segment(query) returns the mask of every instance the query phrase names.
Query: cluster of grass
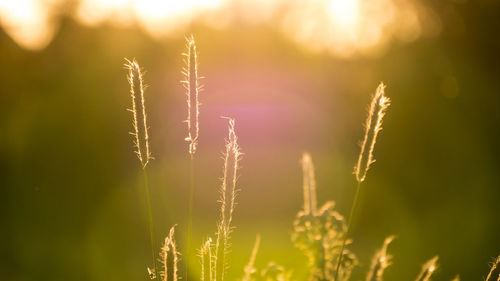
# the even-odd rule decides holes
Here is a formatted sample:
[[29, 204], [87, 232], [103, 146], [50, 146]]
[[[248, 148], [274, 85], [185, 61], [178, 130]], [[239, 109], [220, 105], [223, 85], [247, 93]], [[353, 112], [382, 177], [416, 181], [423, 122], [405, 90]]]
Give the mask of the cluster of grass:
[[[353, 240], [349, 239], [352, 218], [357, 204], [359, 194], [368, 171], [374, 162], [374, 149], [390, 99], [385, 94], [385, 85], [381, 82], [372, 98], [365, 126], [365, 133], [354, 173], [357, 183], [356, 191], [349, 216], [347, 220], [335, 210], [335, 202], [328, 201], [318, 208], [314, 167], [311, 155], [305, 152], [302, 157], [304, 204], [294, 220], [291, 238], [294, 245], [304, 253], [308, 260], [307, 266], [309, 274], [308, 280], [319, 281], [347, 281], [358, 262], [356, 255], [348, 249]], [[208, 237], [199, 248], [202, 281], [223, 281], [226, 275], [231, 234], [233, 230], [232, 222], [236, 198], [239, 163], [242, 154], [235, 129], [235, 120], [224, 116], [228, 121], [228, 135], [225, 146], [222, 181], [220, 189], [220, 212], [214, 237]], [[182, 279], [179, 273], [180, 254], [175, 241], [175, 225], [171, 228], [162, 245], [159, 257], [157, 259], [146, 167], [152, 157], [149, 148], [149, 141], [142, 71], [137, 61], [127, 61], [128, 77], [131, 89], [133, 122], [133, 136], [136, 153], [143, 168], [153, 264], [153, 268], [147, 268], [151, 279], [166, 281]], [[186, 89], [188, 113], [187, 121], [188, 135], [185, 139], [189, 144], [190, 172], [189, 209], [187, 247], [186, 254], [191, 255], [192, 239], [192, 218], [194, 183], [195, 178], [193, 164], [197, 146], [199, 130], [199, 105], [198, 95], [201, 88], [199, 83], [196, 44], [192, 36], [187, 38], [185, 68], [183, 72], [186, 78], [182, 82]], [[248, 264], [244, 267], [242, 281], [283, 281], [294, 280], [293, 271], [271, 261], [263, 268], [256, 268], [255, 264], [261, 239], [258, 234]], [[385, 268], [391, 265], [391, 256], [388, 252], [388, 247], [395, 237], [388, 236], [381, 247], [374, 255], [369, 271], [366, 276], [366, 281], [382, 281]], [[416, 281], [428, 281], [437, 270], [437, 255], [423, 265]], [[500, 255], [492, 265], [486, 281], [500, 281]], [[189, 270], [186, 266], [184, 279], [188, 280]], [[452, 281], [460, 280], [457, 275]]]

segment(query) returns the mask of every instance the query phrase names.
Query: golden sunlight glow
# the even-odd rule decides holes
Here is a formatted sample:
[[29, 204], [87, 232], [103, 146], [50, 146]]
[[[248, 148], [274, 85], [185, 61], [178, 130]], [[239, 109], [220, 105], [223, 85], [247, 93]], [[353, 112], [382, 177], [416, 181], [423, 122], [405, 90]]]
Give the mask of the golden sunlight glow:
[[[106, 22], [119, 25], [137, 25], [156, 38], [186, 32], [186, 27], [194, 21], [204, 23], [212, 27], [222, 28], [233, 22], [248, 24], [270, 23], [279, 25], [284, 35], [312, 50], [325, 50], [337, 56], [348, 57], [358, 54], [376, 54], [394, 38], [406, 42], [415, 40], [429, 29], [434, 33], [439, 32], [439, 19], [428, 9], [420, 4], [419, 0], [190, 0], [176, 1], [154, 0], [80, 0], [73, 13], [77, 20], [86, 25], [96, 25]], [[53, 16], [54, 3], [67, 2], [71, 0], [0, 0], [0, 24], [14, 41], [22, 47], [29, 49], [43, 49], [53, 37], [55, 29]]]
[[55, 28], [49, 21], [49, 13], [50, 15], [52, 4], [48, 1], [26, 0], [0, 0], [0, 24], [11, 38], [22, 47], [27, 49], [36, 50], [44, 48], [51, 40], [54, 34]]
[[221, 0], [191, 0], [175, 1], [153, 0], [82, 0], [77, 10], [77, 18], [86, 24], [95, 25], [105, 21], [120, 25], [127, 25], [137, 22], [148, 31], [152, 36], [160, 36], [167, 35], [183, 27], [187, 24], [194, 20], [196, 15], [200, 12], [209, 10], [216, 7], [220, 4]]
[[162, 36], [167, 35], [182, 28], [194, 20], [201, 12], [208, 11], [217, 7], [220, 5], [221, 0], [195, 0], [173, 1], [143, 0], [134, 0], [134, 7], [137, 19], [146, 29], [152, 36]]
[[339, 24], [348, 28], [352, 28], [357, 22], [358, 18], [358, 0], [330, 0], [329, 7], [330, 12], [333, 20]]
[[131, 0], [84, 0], [80, 2], [80, 3], [76, 13], [77, 18], [84, 23], [90, 25], [95, 25], [107, 20], [109, 20], [117, 24], [127, 24], [131, 22], [133, 18], [132, 15], [133, 9]]

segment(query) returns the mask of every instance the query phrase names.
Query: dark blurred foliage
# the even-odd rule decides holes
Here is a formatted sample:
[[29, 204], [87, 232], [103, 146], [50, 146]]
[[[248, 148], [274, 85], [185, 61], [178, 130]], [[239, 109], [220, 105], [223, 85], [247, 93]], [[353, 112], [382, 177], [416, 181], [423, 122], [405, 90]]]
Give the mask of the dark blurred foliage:
[[[375, 152], [377, 161], [369, 172], [354, 221], [352, 250], [357, 253], [361, 264], [353, 273], [354, 280], [364, 279], [372, 255], [388, 235], [395, 234], [398, 238], [388, 249], [394, 255], [393, 265], [386, 270], [386, 280], [408, 280], [416, 277], [421, 265], [435, 254], [440, 256], [440, 267], [434, 280], [450, 280], [457, 273], [465, 280], [480, 280], [487, 275], [489, 261], [500, 252], [499, 198], [500, 72], [500, 5], [495, 1], [429, 1], [442, 20], [442, 31], [437, 37], [420, 39], [410, 44], [394, 43], [381, 56], [338, 59], [325, 53], [312, 53], [283, 38], [275, 27], [235, 25], [223, 30], [213, 30], [195, 24], [186, 31], [195, 34], [200, 52], [200, 73], [206, 77], [202, 96], [200, 144], [196, 160], [195, 242], [201, 246], [202, 239], [215, 232], [219, 179], [222, 169], [221, 153], [227, 124], [220, 114], [237, 118], [236, 128], [244, 152], [231, 256], [230, 281], [240, 277], [257, 233], [262, 234], [262, 245], [256, 264], [261, 267], [273, 260], [293, 270], [297, 279], [304, 275], [305, 258], [290, 242], [292, 222], [302, 203], [300, 156], [303, 151], [310, 151], [316, 166], [319, 205], [333, 198], [337, 203], [337, 210], [346, 216], [352, 200], [355, 183], [352, 173], [370, 95], [382, 79], [392, 100]], [[146, 70], [147, 93], [154, 161], [149, 166], [158, 244], [172, 224], [178, 223], [178, 238], [183, 251], [186, 229], [188, 160], [185, 123], [180, 122], [186, 117], [185, 96], [180, 84], [184, 38], [180, 36], [155, 41], [137, 29], [106, 26], [90, 28], [65, 19], [55, 40], [44, 51], [32, 52], [21, 49], [4, 33], [0, 32], [0, 219], [0, 279], [13, 281], [30, 280], [145, 280], [151, 261], [140, 165], [132, 151], [131, 116], [125, 109], [131, 105], [123, 58], [136, 58]], [[191, 267], [198, 270], [199, 261], [190, 258]]]

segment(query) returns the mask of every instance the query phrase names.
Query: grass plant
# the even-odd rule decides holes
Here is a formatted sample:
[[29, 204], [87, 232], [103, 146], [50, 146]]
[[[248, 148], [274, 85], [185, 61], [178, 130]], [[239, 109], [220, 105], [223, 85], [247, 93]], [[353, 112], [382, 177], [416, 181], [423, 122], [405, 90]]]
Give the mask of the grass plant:
[[[304, 202], [293, 223], [291, 239], [295, 247], [302, 251], [307, 258], [308, 281], [349, 281], [353, 270], [358, 264], [357, 256], [348, 248], [354, 242], [349, 237], [361, 187], [369, 170], [374, 162], [374, 150], [390, 100], [385, 94], [385, 85], [381, 82], [372, 98], [365, 125], [365, 132], [357, 162], [354, 171], [357, 183], [355, 194], [347, 222], [344, 217], [335, 210], [335, 201], [328, 201], [319, 207], [317, 201], [315, 171], [312, 156], [308, 153], [303, 153], [301, 161], [303, 177], [302, 184]], [[225, 142], [222, 182], [219, 191], [220, 212], [216, 227], [214, 238], [208, 237], [202, 244], [199, 250], [202, 281], [225, 281], [227, 275], [231, 234], [234, 228], [232, 224], [237, 192], [237, 184], [242, 153], [235, 128], [235, 119], [224, 117], [228, 120], [228, 135]], [[127, 60], [128, 78], [132, 100], [133, 128], [132, 133], [136, 155], [138, 156], [143, 171], [148, 211], [149, 228], [154, 268], [148, 268], [151, 278], [166, 281], [177, 281], [181, 279], [178, 270], [180, 259], [180, 252], [175, 241], [175, 225], [171, 228], [164, 241], [158, 260], [156, 259], [153, 220], [146, 168], [151, 158], [145, 103], [142, 70], [136, 60]], [[201, 88], [198, 81], [196, 44], [192, 36], [187, 38], [186, 67], [183, 72], [185, 76], [183, 83], [187, 91], [188, 116], [187, 120], [190, 163], [188, 237], [187, 255], [191, 254], [194, 180], [194, 155], [197, 150], [199, 127], [199, 104], [198, 95]], [[256, 265], [261, 238], [257, 235], [249, 260], [243, 271], [242, 281], [294, 281], [293, 271], [286, 268], [273, 261], [268, 262], [266, 266], [260, 269]], [[373, 257], [365, 281], [382, 281], [385, 270], [392, 264], [392, 255], [388, 253], [388, 248], [395, 236], [388, 236]], [[416, 281], [430, 281], [438, 266], [437, 256], [424, 263]], [[500, 281], [499, 269], [500, 255], [492, 265], [486, 281]], [[157, 263], [161, 264], [161, 271], [157, 271]], [[459, 281], [458, 274], [452, 281]], [[186, 269], [186, 280], [190, 280], [187, 273]]]

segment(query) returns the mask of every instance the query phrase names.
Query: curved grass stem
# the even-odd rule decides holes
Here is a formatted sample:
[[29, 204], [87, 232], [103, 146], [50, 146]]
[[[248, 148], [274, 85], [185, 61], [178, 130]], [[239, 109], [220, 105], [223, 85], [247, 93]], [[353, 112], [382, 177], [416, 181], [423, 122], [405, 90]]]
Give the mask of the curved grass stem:
[[[188, 213], [188, 223], [187, 252], [188, 256], [191, 255], [192, 249], [192, 243], [193, 221], [193, 211], [194, 191], [195, 179], [194, 172], [195, 174], [194, 167], [194, 154], [190, 154], [190, 166], [189, 171], [190, 169], [190, 176], [189, 192]], [[185, 274], [186, 280], [190, 280], [188, 279], [189, 271], [188, 266], [189, 260], [186, 259], [185, 264]]]
[[359, 195], [361, 186], [361, 181], [358, 181], [354, 198], [349, 215], [346, 232], [343, 238], [342, 246], [341, 247], [339, 256], [338, 261], [335, 272], [335, 281], [338, 281], [338, 276], [343, 257], [343, 254], [347, 239], [350, 233], [351, 227], [351, 225], [356, 208]]
[[155, 253], [155, 248], [156, 250], [155, 243], [154, 232], [153, 223], [152, 208], [151, 206], [150, 193], [146, 169], [144, 166], [143, 170], [144, 184], [146, 195], [146, 200], [148, 211], [148, 216], [149, 228], [151, 245], [154, 270], [155, 275], [158, 276], [159, 272], [157, 269], [157, 261]]

